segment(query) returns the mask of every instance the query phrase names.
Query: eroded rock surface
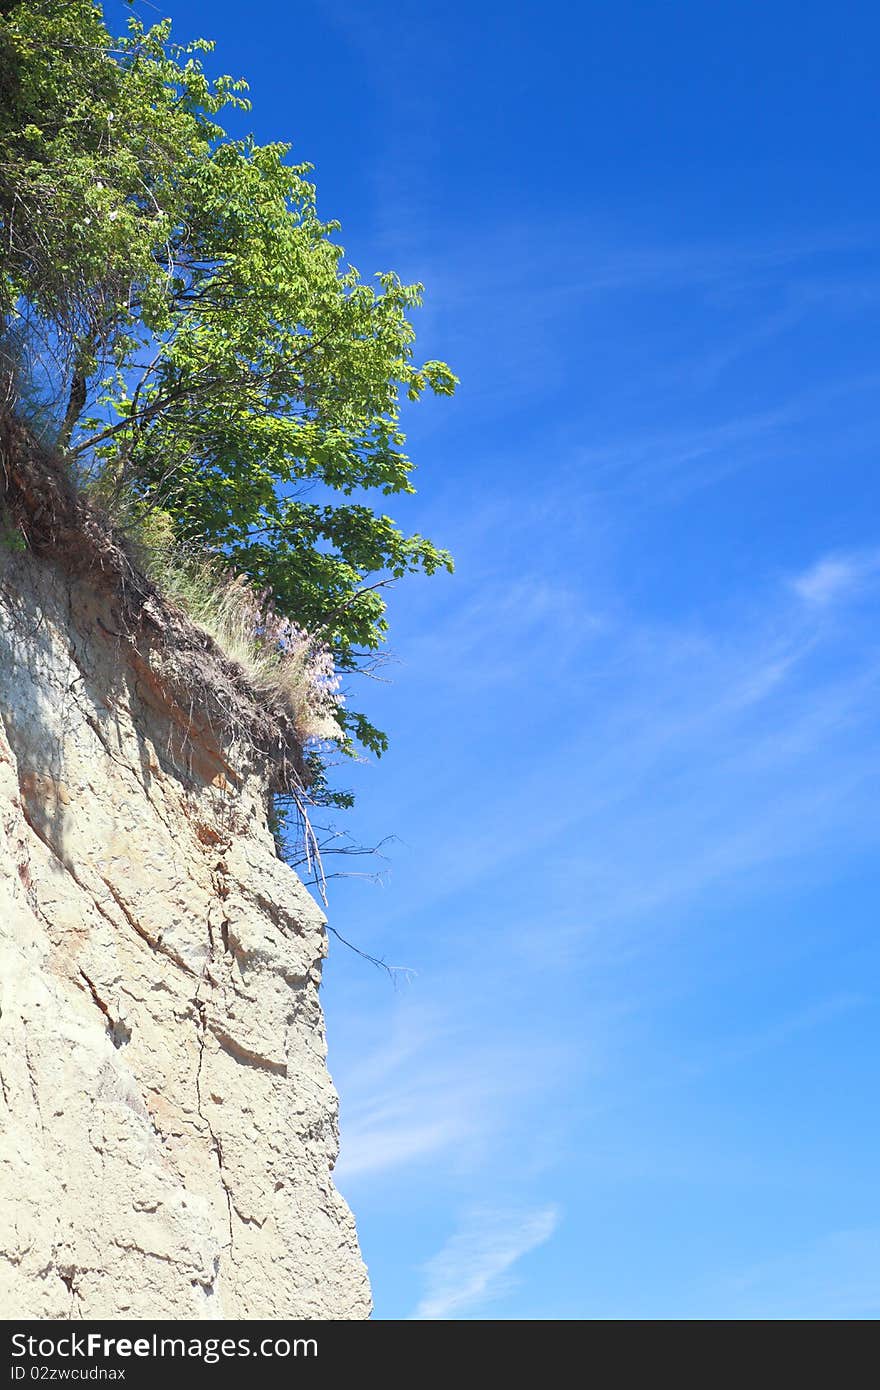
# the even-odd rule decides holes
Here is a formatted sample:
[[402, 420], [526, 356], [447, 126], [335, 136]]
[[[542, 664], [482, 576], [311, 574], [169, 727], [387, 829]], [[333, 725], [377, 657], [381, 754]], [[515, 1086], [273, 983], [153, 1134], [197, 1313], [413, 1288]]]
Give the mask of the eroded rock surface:
[[369, 1315], [369, 1289], [351, 1214], [330, 1180], [337, 1149], [337, 1100], [329, 1077], [318, 988], [326, 941], [323, 917], [308, 893], [275, 853], [260, 778], [228, 738], [220, 747], [207, 724], [163, 681], [164, 652], [121, 632], [111, 599], [87, 579], [73, 580], [45, 561], [0, 551], [0, 1275], [1, 1317], [358, 1318]]

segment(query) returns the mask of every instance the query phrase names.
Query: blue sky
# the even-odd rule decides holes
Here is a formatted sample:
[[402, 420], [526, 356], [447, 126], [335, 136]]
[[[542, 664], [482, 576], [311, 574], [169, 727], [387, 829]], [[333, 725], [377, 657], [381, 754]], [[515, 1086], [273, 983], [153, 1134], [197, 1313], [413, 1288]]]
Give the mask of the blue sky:
[[407, 422], [421, 489], [396, 514], [456, 552], [456, 577], [410, 582], [392, 595], [394, 683], [358, 693], [393, 741], [380, 766], [356, 769], [352, 832], [365, 843], [396, 833], [383, 882], [335, 881], [331, 922], [353, 942], [403, 968], [396, 986], [334, 942], [324, 990], [332, 1068], [343, 1104], [339, 1183], [355, 1210], [380, 1318], [871, 1317], [880, 1313], [880, 1127], [876, 1112], [880, 585], [876, 458], [880, 426], [880, 201], [876, 64], [880, 18], [868, 3], [582, 3], [448, 4], [174, 0], [177, 35], [217, 38], [217, 68], [250, 78], [258, 138], [293, 138], [297, 156], [314, 162], [322, 212], [343, 221], [342, 244], [364, 275], [391, 267], [429, 288], [419, 324], [423, 354], [448, 358], [463, 380], [456, 401], [421, 404]]

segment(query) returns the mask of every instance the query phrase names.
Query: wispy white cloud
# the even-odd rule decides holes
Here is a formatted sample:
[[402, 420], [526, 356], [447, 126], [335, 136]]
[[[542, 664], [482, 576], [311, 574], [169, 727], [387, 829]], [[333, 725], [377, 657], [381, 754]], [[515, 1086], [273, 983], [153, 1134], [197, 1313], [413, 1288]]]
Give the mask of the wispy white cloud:
[[[776, 469], [782, 461], [804, 452], [804, 435], [816, 418], [831, 410], [839, 413], [845, 400], [861, 396], [876, 398], [880, 377], [875, 370], [831, 380], [808, 391], [792, 392], [776, 398], [767, 409], [720, 416], [702, 424], [688, 420], [663, 427], [616, 431], [589, 444], [563, 441], [558, 447], [577, 459], [577, 476], [567, 480], [566, 504], [570, 510], [577, 493], [620, 495], [630, 511], [635, 503], [644, 510], [676, 503], [692, 493], [713, 486], [739, 472], [771, 462]], [[698, 367], [681, 363], [680, 372], [706, 372], [710, 369], [701, 359]], [[871, 426], [870, 442], [877, 429]]]
[[731, 474], [773, 456], [777, 461], [783, 452], [793, 448], [787, 432], [802, 413], [802, 403], [794, 400], [771, 410], [717, 421], [702, 427], [690, 426], [623, 435], [579, 451], [579, 470], [589, 478], [590, 491], [638, 495], [646, 507], [677, 500], [693, 490], [712, 486]]
[[337, 1166], [336, 1179], [344, 1183], [359, 1178], [398, 1169], [447, 1151], [468, 1132], [467, 1119], [458, 1107], [454, 1113], [439, 1114], [433, 1119], [413, 1123], [408, 1115], [405, 1101], [398, 1096], [393, 1105], [376, 1107], [365, 1115], [356, 1116], [346, 1125], [340, 1160]]
[[343, 1187], [367, 1180], [378, 1180], [430, 1161], [446, 1172], [478, 1168], [485, 1160], [486, 1151], [513, 1113], [521, 1113], [531, 1092], [547, 1087], [566, 1066], [561, 1043], [506, 1036], [499, 1018], [491, 1038], [483, 1033], [480, 992], [471, 995], [460, 980], [455, 1004], [457, 1015], [433, 1012], [424, 995], [415, 990], [411, 1001], [396, 1001], [387, 1024], [390, 1040], [372, 1050], [363, 1046], [367, 1021], [362, 1020], [360, 1056], [333, 1065], [344, 1102], [342, 1118], [342, 1144], [336, 1175]]
[[376, 1176], [445, 1154], [467, 1142], [485, 1113], [478, 1102], [479, 1069], [462, 1065], [463, 1047], [423, 1005], [419, 1012], [398, 1001], [389, 1021], [389, 1036], [376, 1048], [365, 1047], [347, 1068], [343, 1062], [338, 1077], [345, 1099], [343, 1139], [335, 1176], [343, 1183]]
[[[604, 925], [647, 916], [663, 905], [695, 897], [720, 880], [731, 882], [841, 838], [862, 844], [875, 832], [864, 807], [880, 763], [873, 721], [880, 673], [880, 647], [871, 629], [859, 634], [829, 596], [856, 592], [880, 566], [880, 554], [837, 556], [833, 572], [823, 557], [794, 580], [767, 574], [738, 605], [693, 613], [685, 620], [648, 623], [613, 598], [595, 607], [573, 595], [543, 605], [535, 632], [517, 606], [467, 603], [425, 637], [418, 664], [436, 699], [454, 679], [454, 700], [467, 703], [468, 726], [457, 735], [477, 759], [493, 741], [497, 707], [482, 695], [501, 654], [542, 674], [531, 686], [519, 725], [524, 739], [530, 729], [555, 731], [539, 759], [514, 757], [515, 779], [505, 773], [494, 796], [492, 789], [418, 848], [428, 871], [420, 889], [420, 911], [445, 895], [457, 895], [527, 857], [540, 856], [545, 909], [558, 925], [546, 929], [560, 948]], [[436, 771], [426, 755], [424, 779], [442, 787], [446, 769], [441, 746]], [[533, 914], [525, 912], [521, 946], [528, 952], [534, 939]], [[564, 886], [564, 912], [551, 909], [547, 899], [556, 883]], [[565, 691], [566, 727], [559, 728], [560, 691]], [[461, 665], [462, 638], [469, 656]]]
[[[494, 309], [532, 289], [536, 300], [558, 310], [586, 298], [615, 293], [671, 294], [696, 289], [712, 295], [712, 302], [728, 304], [747, 292], [782, 284], [797, 285], [799, 298], [847, 298], [862, 307], [866, 291], [876, 293], [877, 277], [869, 272], [852, 283], [828, 272], [825, 259], [869, 250], [876, 244], [877, 230], [874, 226], [832, 229], [796, 243], [789, 235], [776, 240], [767, 236], [751, 242], [723, 238], [662, 246], [635, 242], [623, 246], [593, 219], [558, 217], [552, 233], [571, 250], [549, 265], [534, 225], [520, 220], [484, 225], [473, 242], [451, 249], [447, 244], [432, 266], [429, 283], [460, 312], [463, 306], [490, 301]], [[405, 252], [417, 243], [424, 257], [430, 255], [437, 229], [425, 222], [412, 237], [412, 205], [408, 205], [400, 245]], [[546, 238], [546, 218], [540, 228]]]
[[446, 1320], [461, 1316], [500, 1296], [510, 1285], [510, 1271], [519, 1260], [549, 1239], [557, 1228], [560, 1217], [556, 1207], [547, 1206], [525, 1212], [499, 1212], [482, 1210], [472, 1213], [462, 1227], [424, 1267], [425, 1292], [413, 1315], [417, 1319]]
[[880, 551], [870, 551], [830, 555], [822, 557], [802, 573], [792, 579], [791, 586], [795, 593], [807, 604], [819, 607], [826, 607], [861, 591], [869, 581], [877, 577], [880, 567]]
[[[870, 252], [877, 235], [872, 228], [833, 229], [797, 244], [788, 238], [745, 243], [726, 239], [669, 246], [624, 245], [590, 218], [558, 219], [551, 233], [556, 244], [571, 248], [552, 265], [537, 249], [546, 244], [547, 223], [538, 231], [526, 221], [484, 226], [466, 247], [436, 246], [431, 225], [412, 229], [412, 189], [384, 187], [379, 200], [388, 219], [388, 250], [393, 259], [430, 288], [421, 332], [436, 333], [445, 353], [460, 366], [466, 390], [474, 358], [479, 362], [480, 392], [468, 405], [481, 416], [545, 395], [548, 381], [564, 380], [571, 355], [563, 349], [568, 335], [582, 323], [602, 335], [606, 352], [613, 357], [619, 346], [615, 332], [596, 326], [597, 316], [612, 315], [623, 301], [630, 330], [624, 345], [631, 368], [615, 385], [615, 395], [625, 399], [628, 378], [644, 396], [646, 386], [690, 389], [691, 396], [713, 392], [723, 376], [749, 355], [773, 350], [775, 340], [793, 332], [814, 312], [862, 315], [880, 292], [874, 260], [851, 271], [847, 257]], [[687, 310], [692, 310], [700, 327], [690, 325]]]

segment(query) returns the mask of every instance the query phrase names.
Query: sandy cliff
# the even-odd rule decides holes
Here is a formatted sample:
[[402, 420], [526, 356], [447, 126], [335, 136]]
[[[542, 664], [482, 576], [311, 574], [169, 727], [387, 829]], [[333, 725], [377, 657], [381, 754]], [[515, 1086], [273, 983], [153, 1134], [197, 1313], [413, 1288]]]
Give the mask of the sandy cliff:
[[329, 1077], [318, 987], [327, 938], [321, 913], [295, 876], [275, 855], [260, 768], [186, 696], [161, 637], [133, 634], [120, 619], [112, 588], [86, 573], [71, 574], [44, 558], [0, 548], [0, 1317], [365, 1317], [370, 1295], [351, 1214], [330, 1180], [337, 1149], [336, 1097]]

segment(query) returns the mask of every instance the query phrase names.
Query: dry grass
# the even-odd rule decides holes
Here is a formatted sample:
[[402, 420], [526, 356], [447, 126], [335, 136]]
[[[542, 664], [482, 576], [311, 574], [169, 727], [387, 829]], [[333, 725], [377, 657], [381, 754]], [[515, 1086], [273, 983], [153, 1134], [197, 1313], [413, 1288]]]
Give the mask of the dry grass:
[[242, 577], [230, 575], [221, 558], [175, 540], [170, 519], [159, 510], [133, 524], [132, 533], [140, 567], [165, 598], [209, 635], [226, 657], [238, 665], [255, 694], [270, 706], [281, 707], [292, 721], [301, 744], [340, 740], [340, 726], [335, 716], [342, 700], [331, 654], [299, 626], [275, 612], [270, 599]]

